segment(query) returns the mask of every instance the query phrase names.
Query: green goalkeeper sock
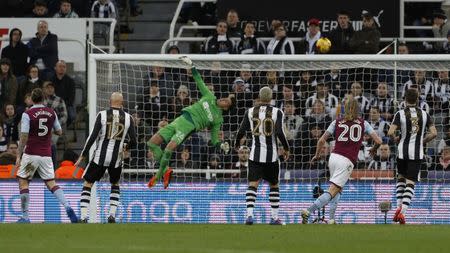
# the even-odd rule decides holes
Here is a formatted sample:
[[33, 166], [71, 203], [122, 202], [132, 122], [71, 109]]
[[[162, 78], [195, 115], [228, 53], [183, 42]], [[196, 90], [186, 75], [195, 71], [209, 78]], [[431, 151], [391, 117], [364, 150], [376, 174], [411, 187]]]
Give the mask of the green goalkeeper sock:
[[166, 170], [172, 155], [173, 151], [168, 149], [165, 149], [163, 154], [162, 155], [160, 162], [160, 166], [159, 170], [157, 174], [157, 179], [160, 180], [160, 179], [165, 172]]
[[148, 146], [152, 153], [153, 153], [155, 161], [160, 161], [162, 156], [162, 152], [163, 153], [160, 147], [159, 146], [159, 145], [154, 144], [150, 142], [148, 142]]

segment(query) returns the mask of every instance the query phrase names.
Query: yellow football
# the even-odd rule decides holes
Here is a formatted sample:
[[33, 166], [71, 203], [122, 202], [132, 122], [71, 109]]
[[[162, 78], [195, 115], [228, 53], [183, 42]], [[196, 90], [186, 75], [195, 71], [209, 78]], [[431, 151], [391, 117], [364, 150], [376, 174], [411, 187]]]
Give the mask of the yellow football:
[[321, 37], [316, 43], [316, 47], [318, 52], [321, 53], [328, 53], [330, 50], [331, 46], [331, 42], [328, 38], [324, 37]]

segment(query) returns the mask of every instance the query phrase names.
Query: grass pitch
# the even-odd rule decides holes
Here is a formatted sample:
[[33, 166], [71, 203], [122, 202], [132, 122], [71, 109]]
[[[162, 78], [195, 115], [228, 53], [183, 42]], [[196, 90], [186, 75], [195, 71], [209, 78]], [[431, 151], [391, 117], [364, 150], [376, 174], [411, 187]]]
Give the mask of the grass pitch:
[[294, 225], [280, 226], [258, 225], [249, 226], [241, 225], [205, 225], [183, 224], [0, 224], [0, 252], [5, 253], [13, 252], [38, 253], [43, 252], [47, 253], [92, 252], [98, 253], [107, 252], [186, 252], [201, 253], [205, 252], [222, 253], [243, 252], [248, 253], [317, 252], [396, 252], [425, 252], [429, 253], [444, 252], [450, 252], [450, 226], [440, 225], [433, 226], [429, 225], [407, 225], [403, 226], [395, 225]]

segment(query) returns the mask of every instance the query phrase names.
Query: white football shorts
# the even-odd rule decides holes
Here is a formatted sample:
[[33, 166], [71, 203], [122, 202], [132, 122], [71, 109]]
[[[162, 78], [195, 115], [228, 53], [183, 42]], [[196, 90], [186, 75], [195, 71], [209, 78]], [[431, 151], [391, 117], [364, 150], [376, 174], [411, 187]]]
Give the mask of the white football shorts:
[[23, 154], [19, 170], [18, 169], [17, 177], [31, 180], [37, 170], [40, 176], [44, 180], [52, 180], [55, 178], [52, 157], [33, 155]]
[[339, 154], [331, 153], [329, 160], [330, 178], [330, 182], [331, 182], [338, 186], [342, 188], [346, 183], [350, 177], [354, 167], [354, 164], [346, 157]]

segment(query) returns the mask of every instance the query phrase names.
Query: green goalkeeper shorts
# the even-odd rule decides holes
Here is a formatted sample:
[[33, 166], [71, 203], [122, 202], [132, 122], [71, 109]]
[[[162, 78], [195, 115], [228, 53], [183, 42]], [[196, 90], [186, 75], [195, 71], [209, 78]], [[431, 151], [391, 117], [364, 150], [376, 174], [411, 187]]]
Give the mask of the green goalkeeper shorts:
[[170, 141], [174, 141], [177, 145], [177, 146], [181, 144], [185, 139], [187, 137], [195, 130], [195, 128], [194, 124], [190, 122], [183, 116], [179, 116], [171, 123], [158, 131], [159, 135], [161, 135], [165, 142], [167, 143]]

